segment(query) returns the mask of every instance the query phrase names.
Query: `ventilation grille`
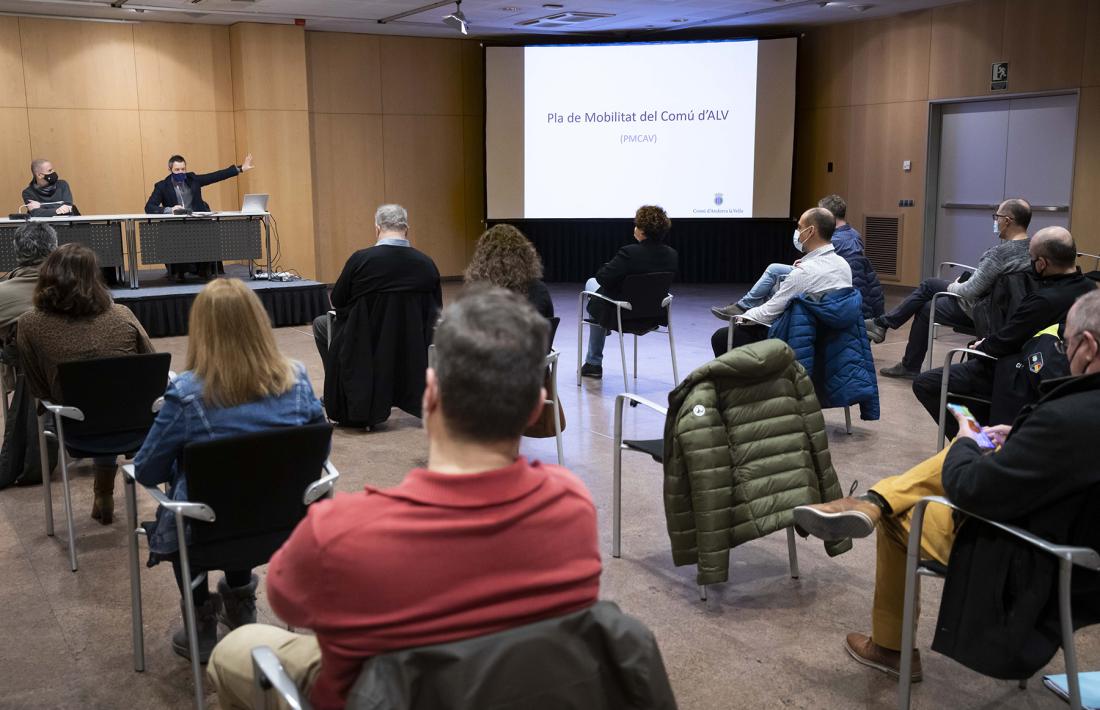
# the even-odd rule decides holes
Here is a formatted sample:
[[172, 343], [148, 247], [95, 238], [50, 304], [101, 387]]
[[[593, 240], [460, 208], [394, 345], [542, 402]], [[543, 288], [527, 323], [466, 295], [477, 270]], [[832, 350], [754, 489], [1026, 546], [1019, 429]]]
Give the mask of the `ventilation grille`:
[[902, 233], [902, 217], [898, 215], [865, 215], [863, 235], [865, 254], [879, 276], [898, 278], [898, 257], [900, 240]]
[[605, 13], [583, 12], [562, 12], [539, 18], [529, 19], [516, 23], [517, 26], [529, 27], [544, 29], [555, 29], [571, 27], [581, 23], [612, 17], [615, 14]]

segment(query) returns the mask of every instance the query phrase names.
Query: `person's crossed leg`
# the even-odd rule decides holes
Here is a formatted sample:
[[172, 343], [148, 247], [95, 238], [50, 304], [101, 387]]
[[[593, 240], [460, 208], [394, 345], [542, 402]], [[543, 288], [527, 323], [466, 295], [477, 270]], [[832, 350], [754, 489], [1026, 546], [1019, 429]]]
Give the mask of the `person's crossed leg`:
[[[899, 676], [906, 559], [912, 507], [923, 497], [944, 494], [941, 476], [943, 463], [949, 448], [945, 449], [902, 474], [880, 480], [865, 495], [840, 499], [829, 503], [797, 507], [794, 511], [795, 524], [807, 533], [826, 540], [864, 537], [877, 533], [877, 553], [875, 585], [870, 636], [856, 632], [847, 634], [844, 647], [855, 661], [895, 676]], [[921, 540], [922, 557], [947, 564], [955, 534], [954, 522], [950, 508], [932, 504], [926, 509]], [[912, 678], [915, 683], [922, 676], [919, 653], [914, 651]], [[918, 586], [918, 613], [915, 618], [919, 618], [919, 590]]]

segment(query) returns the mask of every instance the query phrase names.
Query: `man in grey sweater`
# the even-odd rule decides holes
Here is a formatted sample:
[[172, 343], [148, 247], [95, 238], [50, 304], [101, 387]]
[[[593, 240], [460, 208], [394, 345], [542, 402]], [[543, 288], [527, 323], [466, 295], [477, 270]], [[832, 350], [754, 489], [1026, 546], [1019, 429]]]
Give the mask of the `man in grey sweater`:
[[973, 315], [974, 306], [989, 295], [995, 281], [1000, 275], [1030, 268], [1027, 229], [1031, 219], [1031, 207], [1026, 200], [1015, 198], [1002, 202], [993, 216], [993, 232], [1002, 240], [983, 254], [974, 271], [967, 280], [950, 282], [939, 278], [927, 278], [892, 311], [865, 322], [868, 336], [873, 343], [882, 343], [887, 329], [897, 329], [913, 318], [906, 349], [901, 362], [891, 367], [881, 369], [880, 374], [887, 377], [915, 379], [919, 372], [927, 349], [928, 331], [931, 321], [931, 299], [937, 293], [945, 291], [955, 294], [959, 298], [942, 298], [937, 301], [936, 322], [955, 327], [974, 328]]
[[50, 160], [38, 158], [31, 162], [32, 180], [22, 192], [22, 198], [30, 217], [76, 216], [80, 214], [74, 203], [71, 189], [65, 180], [60, 179]]

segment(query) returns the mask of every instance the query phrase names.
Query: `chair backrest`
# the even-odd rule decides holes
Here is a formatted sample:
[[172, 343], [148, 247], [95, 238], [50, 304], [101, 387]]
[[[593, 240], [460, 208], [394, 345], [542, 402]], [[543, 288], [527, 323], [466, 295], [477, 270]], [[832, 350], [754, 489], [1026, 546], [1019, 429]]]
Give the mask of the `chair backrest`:
[[368, 660], [347, 699], [348, 710], [472, 710], [484, 708], [522, 707], [528, 710], [574, 707], [595, 708], [676, 708], [675, 701], [654, 635], [640, 622], [624, 614], [612, 602], [599, 602], [582, 611], [471, 639], [387, 653]]
[[190, 521], [191, 537], [189, 547], [192, 563], [208, 568], [227, 569], [245, 569], [265, 564], [307, 512], [303, 496], [309, 484], [321, 477], [331, 444], [332, 426], [326, 423], [290, 427], [283, 427], [189, 444], [184, 448], [182, 464], [187, 481], [189, 500], [206, 504], [214, 510], [216, 518], [212, 523]]
[[549, 318], [550, 327], [548, 347], [548, 352], [553, 351], [553, 345], [557, 330], [560, 323], [560, 317], [554, 316]]
[[149, 431], [155, 416], [151, 408], [155, 401], [164, 394], [168, 381], [171, 356], [167, 353], [145, 354], [64, 362], [58, 365], [58, 380], [63, 402], [57, 403], [79, 408], [85, 416], [84, 421], [65, 420], [66, 440], [71, 441], [119, 433]]
[[632, 307], [630, 311], [624, 311], [623, 320], [634, 320], [660, 318], [665, 314], [661, 304], [667, 296], [675, 275], [671, 272], [656, 272], [652, 273], [627, 275], [624, 279], [619, 300], [630, 302]]
[[1002, 273], [996, 277], [987, 296], [975, 305], [972, 312], [976, 334], [981, 337], [986, 337], [999, 330], [1011, 317], [1023, 299], [1036, 290], [1037, 282], [1030, 269]]

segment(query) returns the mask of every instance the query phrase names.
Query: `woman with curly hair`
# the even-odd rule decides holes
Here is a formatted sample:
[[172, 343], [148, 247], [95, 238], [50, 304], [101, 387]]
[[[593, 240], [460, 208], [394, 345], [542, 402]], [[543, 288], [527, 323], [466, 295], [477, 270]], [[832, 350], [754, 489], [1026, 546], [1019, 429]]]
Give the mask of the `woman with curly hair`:
[[[664, 242], [671, 228], [671, 222], [664, 209], [654, 205], [643, 205], [635, 212], [633, 236], [635, 242], [621, 248], [612, 260], [602, 266], [594, 278], [590, 278], [585, 286], [585, 291], [593, 291], [612, 299], [619, 299], [623, 281], [630, 275], [678, 271], [678, 253]], [[605, 339], [608, 332], [603, 326], [593, 324], [590, 328], [590, 336], [587, 354], [580, 373], [582, 377], [597, 379], [602, 378], [602, 362]], [[599, 299], [589, 299], [588, 313], [598, 321], [603, 322], [605, 304]]]
[[526, 298], [537, 311], [546, 318], [552, 318], [554, 314], [553, 302], [546, 286], [541, 280], [543, 269], [541, 260], [532, 243], [516, 228], [509, 224], [497, 224], [486, 231], [479, 239], [470, 264], [464, 275], [466, 284], [483, 281], [511, 290]]

